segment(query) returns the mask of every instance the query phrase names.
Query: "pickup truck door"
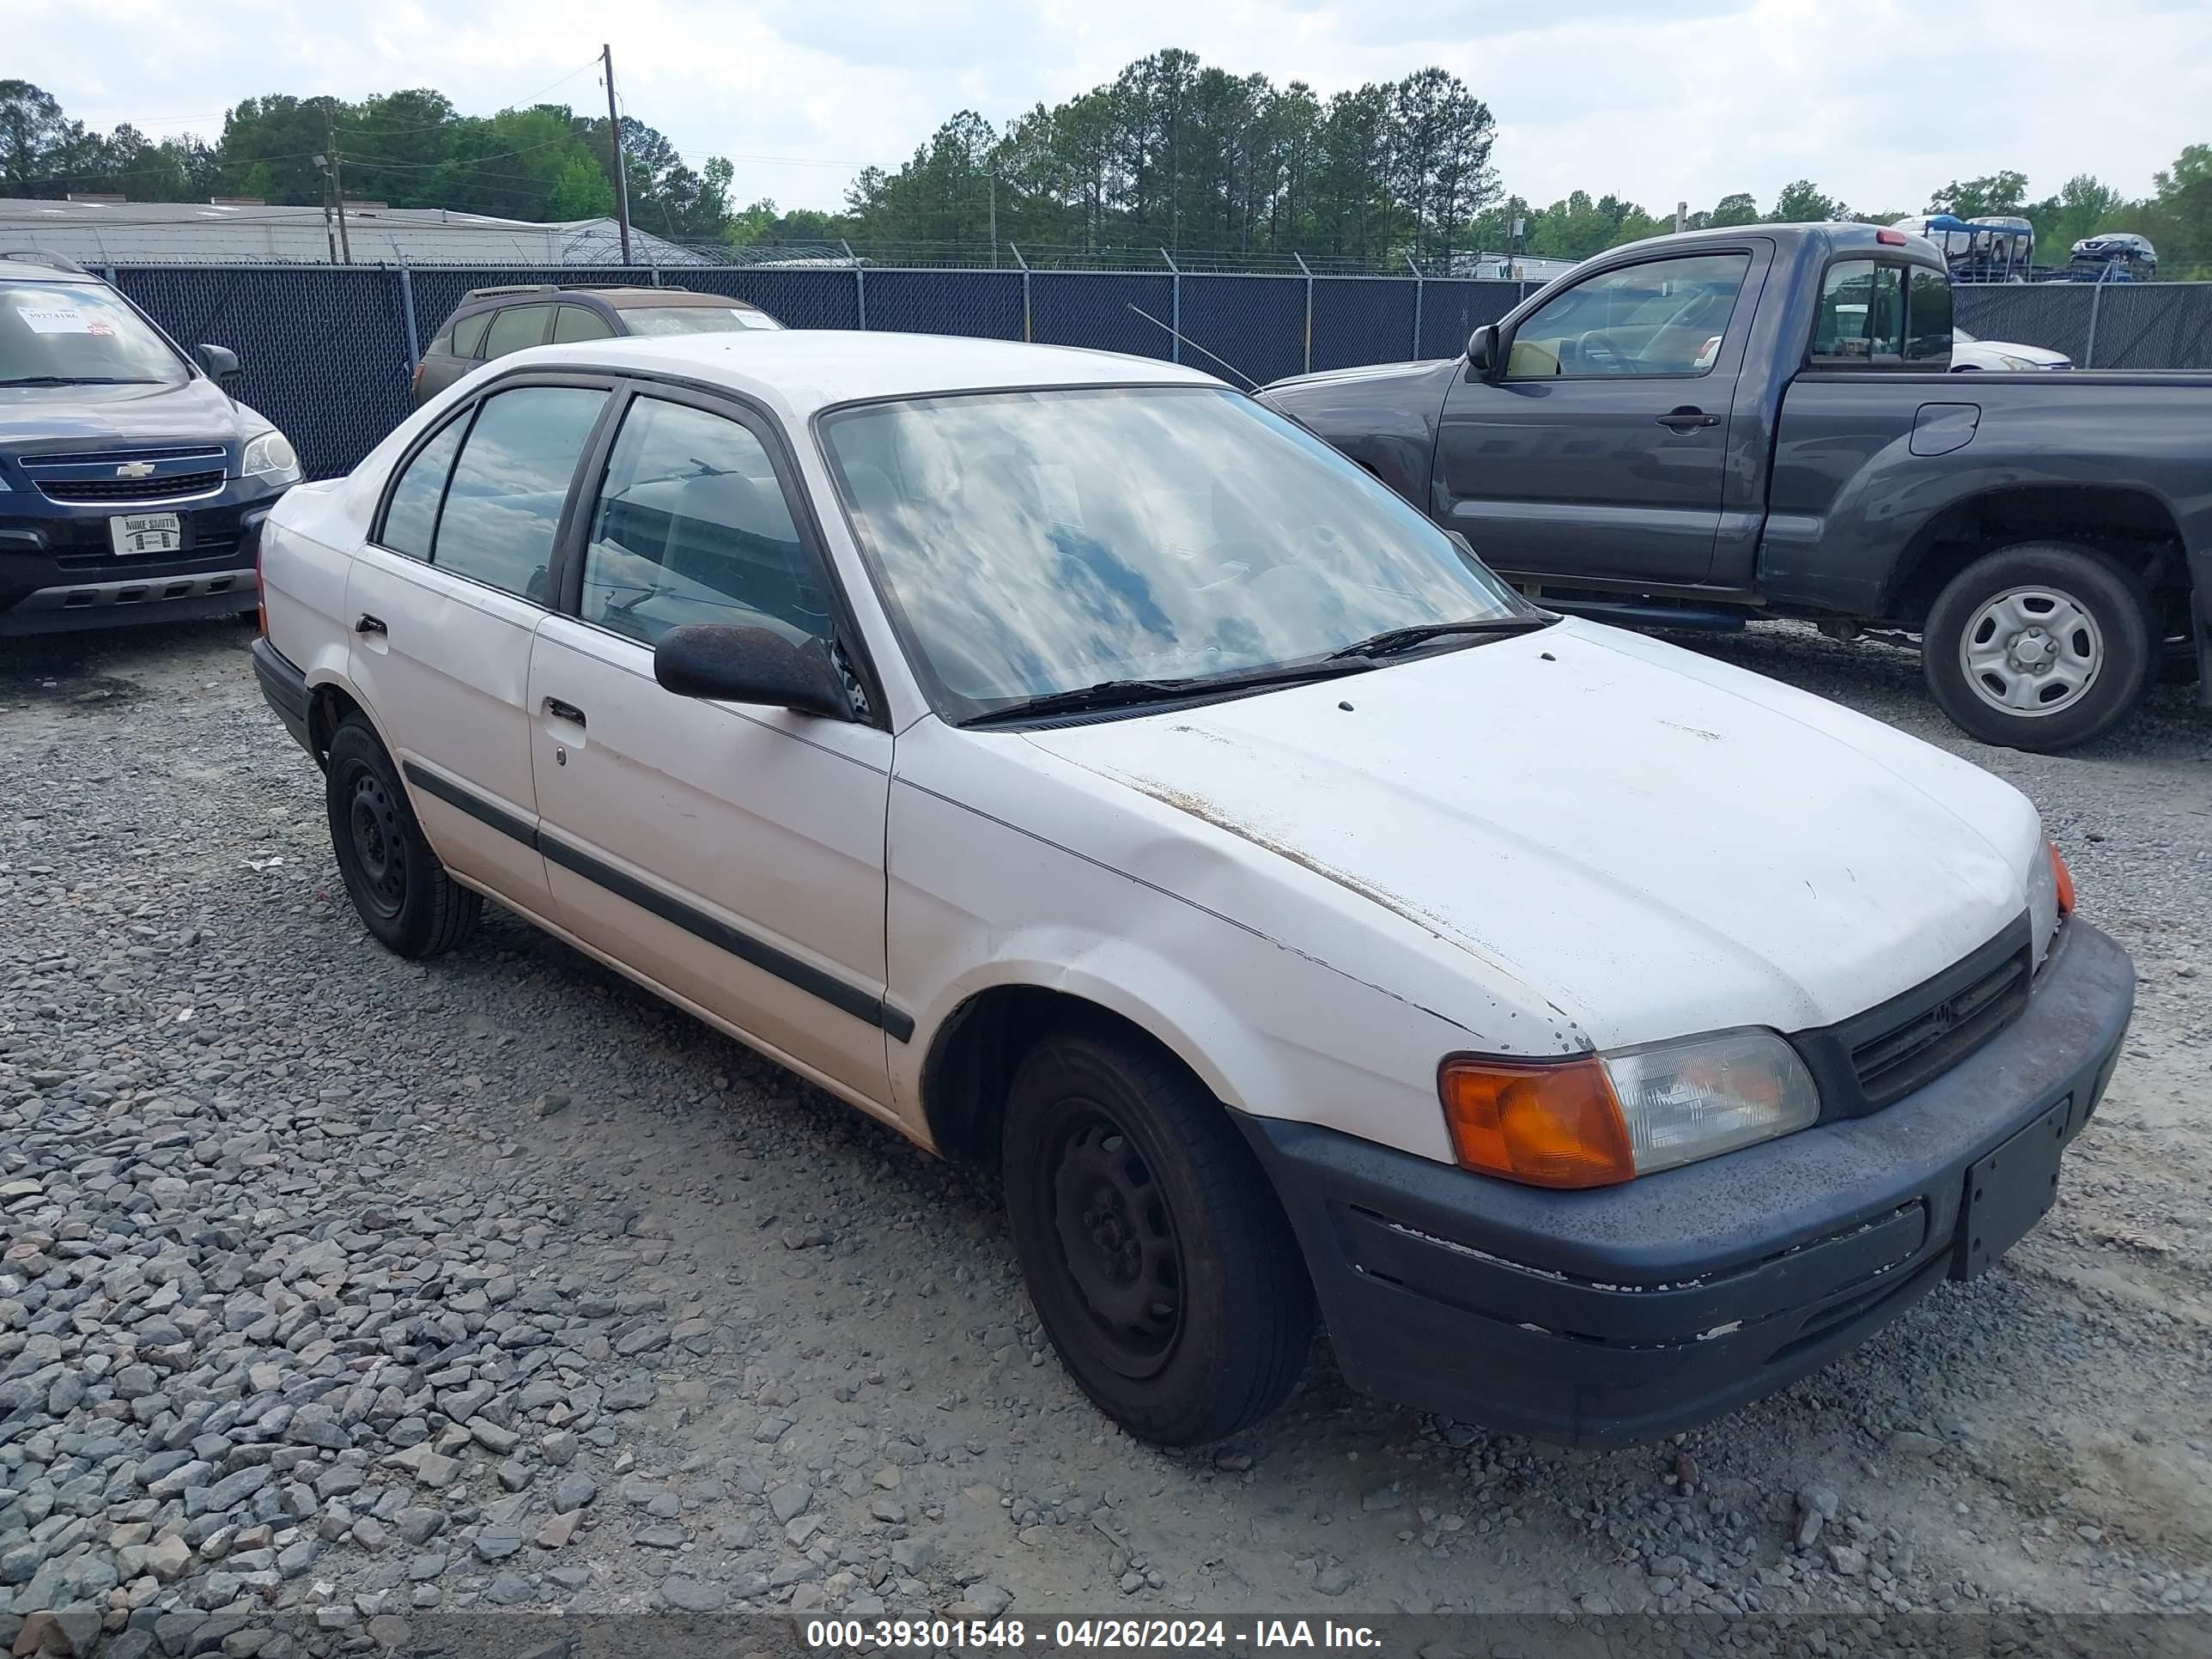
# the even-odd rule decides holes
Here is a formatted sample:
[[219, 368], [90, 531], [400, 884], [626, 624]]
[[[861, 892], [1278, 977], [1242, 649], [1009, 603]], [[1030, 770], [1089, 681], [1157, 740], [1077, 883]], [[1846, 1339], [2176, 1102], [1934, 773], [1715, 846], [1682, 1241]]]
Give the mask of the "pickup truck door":
[[1707, 580], [1722, 517], [1731, 407], [1770, 251], [1761, 243], [1608, 265], [1558, 293], [1505, 333], [1492, 379], [1456, 378], [1443, 407], [1436, 459], [1435, 510], [1445, 526], [1461, 531], [1490, 564], [1506, 572], [1556, 578], [1593, 577], [1689, 585]]

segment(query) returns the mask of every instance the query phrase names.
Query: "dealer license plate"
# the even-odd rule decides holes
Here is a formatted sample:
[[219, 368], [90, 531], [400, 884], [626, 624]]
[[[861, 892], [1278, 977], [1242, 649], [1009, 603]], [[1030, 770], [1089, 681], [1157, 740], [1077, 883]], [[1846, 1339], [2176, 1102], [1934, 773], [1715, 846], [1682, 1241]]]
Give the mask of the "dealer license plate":
[[120, 556], [179, 551], [182, 543], [182, 516], [173, 513], [126, 514], [109, 520], [113, 551]]

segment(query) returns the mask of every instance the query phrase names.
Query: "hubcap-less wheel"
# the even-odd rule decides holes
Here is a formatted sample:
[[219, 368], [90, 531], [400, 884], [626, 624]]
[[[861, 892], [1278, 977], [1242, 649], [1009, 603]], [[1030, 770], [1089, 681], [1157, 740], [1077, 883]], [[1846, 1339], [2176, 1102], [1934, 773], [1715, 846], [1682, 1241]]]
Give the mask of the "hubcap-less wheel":
[[1094, 1330], [1102, 1358], [1123, 1376], [1137, 1380], [1158, 1373], [1173, 1352], [1182, 1324], [1183, 1273], [1181, 1244], [1164, 1195], [1136, 1144], [1102, 1112], [1088, 1107], [1071, 1112], [1058, 1137], [1048, 1176], [1058, 1240], [1070, 1281]]
[[404, 836], [395, 802], [380, 779], [367, 769], [361, 769], [351, 781], [349, 816], [352, 850], [366, 884], [365, 897], [381, 916], [396, 917], [405, 900], [407, 875]]
[[1966, 683], [1984, 702], [2011, 714], [2032, 717], [2051, 715], [2074, 706], [2090, 690], [2103, 666], [2106, 654], [2102, 634], [2087, 609], [2069, 594], [2045, 586], [2011, 587], [1989, 599], [1974, 611], [1960, 637], [1960, 660]]

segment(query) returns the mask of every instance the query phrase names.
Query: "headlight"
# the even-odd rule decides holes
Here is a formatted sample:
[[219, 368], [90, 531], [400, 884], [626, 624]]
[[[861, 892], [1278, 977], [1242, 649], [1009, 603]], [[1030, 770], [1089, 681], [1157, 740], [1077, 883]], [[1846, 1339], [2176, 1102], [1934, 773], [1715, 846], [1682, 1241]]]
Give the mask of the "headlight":
[[271, 428], [247, 441], [243, 454], [240, 476], [264, 477], [276, 483], [295, 483], [301, 478], [301, 470], [295, 449], [281, 432]]
[[2021, 372], [2039, 372], [2042, 366], [2033, 361], [2008, 354], [1999, 354], [1999, 361], [2005, 369]]
[[1808, 1127], [1820, 1115], [1818, 1089], [1792, 1047], [1771, 1030], [1745, 1029], [1560, 1061], [1524, 1061], [1465, 1057], [1448, 1060], [1440, 1071], [1440, 1092], [1458, 1160], [1464, 1167], [1534, 1185], [1568, 1188], [1607, 1185], [1725, 1152]]

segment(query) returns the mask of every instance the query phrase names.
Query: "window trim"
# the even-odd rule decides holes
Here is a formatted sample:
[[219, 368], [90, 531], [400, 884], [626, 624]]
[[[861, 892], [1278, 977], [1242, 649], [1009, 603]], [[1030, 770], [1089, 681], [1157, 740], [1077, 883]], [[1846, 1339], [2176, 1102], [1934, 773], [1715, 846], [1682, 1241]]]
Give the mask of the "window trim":
[[[1704, 380], [1718, 372], [1740, 337], [1736, 326], [1747, 290], [1764, 274], [1759, 249], [1747, 243], [1687, 250], [1668, 250], [1636, 259], [1620, 261], [1586, 273], [1554, 293], [1537, 295], [1526, 314], [1511, 324], [1500, 343], [1501, 368], [1497, 384], [1500, 386], [1571, 383], [1612, 383]], [[1571, 374], [1516, 377], [1510, 373], [1511, 347], [1525, 325], [1558, 301], [1593, 282], [1649, 265], [1688, 259], [1734, 256], [1747, 261], [1723, 333], [1723, 343], [1712, 363], [1703, 368], [1630, 374]]]
[[867, 712], [855, 712], [852, 723], [890, 731], [891, 715], [883, 679], [859, 621], [842, 573], [831, 554], [812, 489], [808, 485], [785, 427], [767, 405], [738, 391], [676, 374], [627, 373], [617, 377], [607, 412], [582, 460], [551, 568], [552, 612], [650, 656], [653, 647], [634, 637], [583, 618], [580, 613], [583, 564], [592, 517], [623, 423], [631, 405], [641, 398], [657, 398], [731, 420], [752, 434], [767, 453], [801, 547], [813, 563], [829, 599], [833, 639], [866, 696]]
[[[422, 568], [439, 570], [445, 576], [553, 613], [558, 611], [562, 569], [560, 562], [577, 506], [579, 483], [584, 475], [582, 464], [596, 454], [605, 433], [609, 412], [621, 402], [619, 378], [609, 374], [526, 368], [503, 375], [474, 392], [446, 418], [430, 426], [411, 441], [381, 483], [366, 544]], [[555, 528], [552, 550], [548, 561], [550, 602], [541, 602], [437, 562], [435, 554], [453, 472], [448, 470], [433, 521], [430, 556], [423, 559], [386, 544], [382, 539], [392, 498], [398, 483], [422, 450], [456, 422], [468, 422], [454, 459], [455, 467], [466, 449], [475, 420], [486, 401], [503, 392], [538, 386], [595, 390], [606, 395], [574, 466]]]

